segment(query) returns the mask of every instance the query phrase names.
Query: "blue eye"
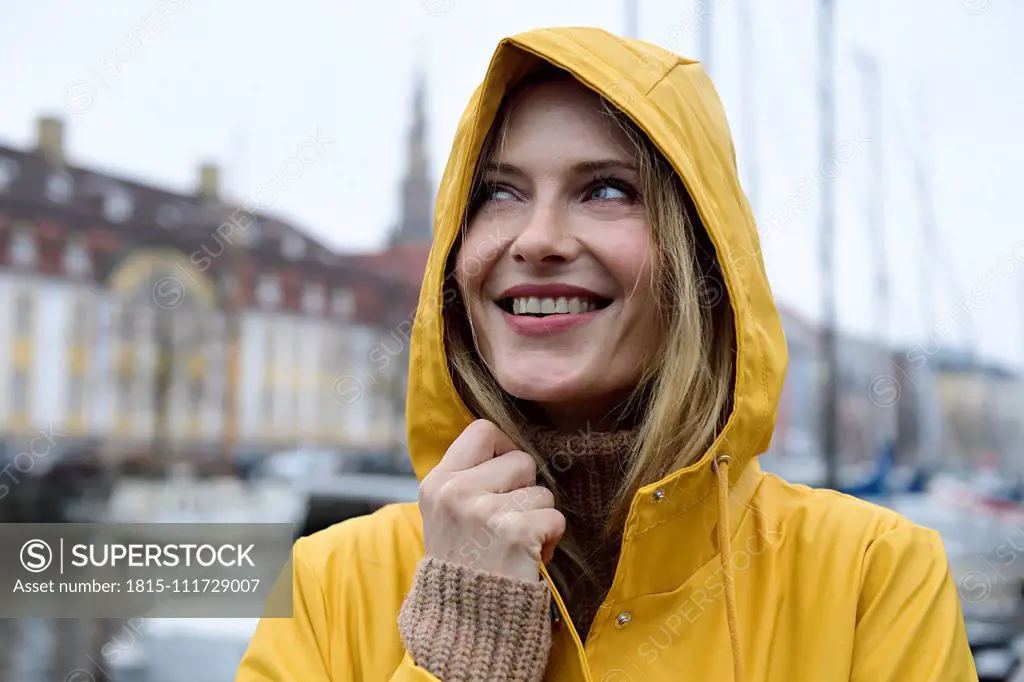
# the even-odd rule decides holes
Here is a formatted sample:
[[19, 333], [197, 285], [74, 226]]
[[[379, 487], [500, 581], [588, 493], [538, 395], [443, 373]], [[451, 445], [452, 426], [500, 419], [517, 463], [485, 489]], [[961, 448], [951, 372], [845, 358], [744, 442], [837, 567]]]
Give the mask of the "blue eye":
[[601, 184], [593, 187], [590, 191], [589, 198], [599, 200], [612, 200], [628, 198], [628, 195], [620, 189], [610, 184]]
[[486, 185], [482, 194], [482, 199], [486, 201], [504, 201], [513, 200], [515, 197], [511, 191], [502, 185], [493, 184], [489, 185]]
[[605, 178], [599, 177], [594, 179], [584, 193], [583, 200], [587, 201], [631, 203], [638, 199], [638, 192], [627, 182], [614, 178]]

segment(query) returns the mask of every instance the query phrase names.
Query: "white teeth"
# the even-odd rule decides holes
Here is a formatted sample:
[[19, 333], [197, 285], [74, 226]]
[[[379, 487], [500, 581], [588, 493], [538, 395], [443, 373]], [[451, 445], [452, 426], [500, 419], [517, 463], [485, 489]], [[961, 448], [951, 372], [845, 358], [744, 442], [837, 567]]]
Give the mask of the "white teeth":
[[514, 315], [533, 314], [579, 314], [594, 311], [597, 307], [596, 301], [575, 297], [571, 298], [563, 297], [553, 298], [517, 297], [512, 300], [512, 311]]

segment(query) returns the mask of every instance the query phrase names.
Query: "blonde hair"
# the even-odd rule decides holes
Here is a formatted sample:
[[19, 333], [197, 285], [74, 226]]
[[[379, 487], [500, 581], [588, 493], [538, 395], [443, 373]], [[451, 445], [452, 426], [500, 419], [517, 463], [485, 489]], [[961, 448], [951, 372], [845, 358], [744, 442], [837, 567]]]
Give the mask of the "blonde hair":
[[[621, 454], [625, 478], [612, 506], [607, 532], [623, 525], [636, 490], [698, 460], [719, 434], [730, 412], [734, 370], [735, 331], [730, 304], [711, 241], [679, 176], [655, 145], [622, 111], [600, 98], [611, 124], [620, 127], [634, 147], [640, 178], [640, 192], [645, 205], [657, 260], [653, 269], [655, 303], [662, 332], [659, 349], [634, 391], [617, 416], [622, 420], [636, 420], [640, 434], [630, 452]], [[529, 405], [503, 391], [479, 355], [461, 292], [445, 308], [446, 350], [453, 380], [460, 396], [475, 416], [492, 421], [525, 450], [536, 454], [526, 428], [534, 414]], [[506, 96], [486, 139], [473, 179], [471, 197], [476, 197], [482, 184], [482, 168], [503, 146], [512, 109], [528, 89], [543, 82], [574, 77], [561, 69], [546, 65], [521, 80]], [[591, 573], [568, 531], [558, 547], [586, 574]], [[541, 480], [561, 499], [560, 490], [542, 461], [537, 461]], [[463, 219], [463, 235], [473, 217], [475, 200], [471, 198]], [[448, 261], [448, 273], [453, 271], [458, 242]]]

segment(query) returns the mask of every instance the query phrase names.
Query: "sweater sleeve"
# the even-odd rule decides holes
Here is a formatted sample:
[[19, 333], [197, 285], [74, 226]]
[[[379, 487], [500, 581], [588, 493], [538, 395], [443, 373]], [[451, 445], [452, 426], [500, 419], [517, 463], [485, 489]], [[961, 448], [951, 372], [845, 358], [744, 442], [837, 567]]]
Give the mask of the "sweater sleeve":
[[404, 602], [399, 615], [399, 630], [407, 651], [416, 664], [445, 682], [488, 679], [516, 682], [539, 682], [543, 677], [551, 645], [550, 592], [545, 582], [533, 583], [488, 573], [447, 561], [426, 557], [419, 563], [412, 587]]

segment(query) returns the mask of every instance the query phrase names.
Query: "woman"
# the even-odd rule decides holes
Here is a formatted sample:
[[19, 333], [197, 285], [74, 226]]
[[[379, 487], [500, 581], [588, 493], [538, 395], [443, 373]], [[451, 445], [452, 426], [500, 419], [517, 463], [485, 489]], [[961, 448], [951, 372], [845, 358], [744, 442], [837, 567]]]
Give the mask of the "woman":
[[421, 486], [419, 505], [394, 505], [298, 541], [294, 553], [294, 618], [262, 621], [240, 668], [239, 681], [445, 680], [734, 680], [915, 682], [976, 679], [956, 592], [938, 535], [883, 509], [831, 492], [795, 487], [761, 471], [755, 457], [768, 447], [786, 364], [785, 340], [759, 255], [756, 225], [739, 185], [731, 141], [722, 108], [700, 65], [644, 43], [618, 39], [598, 29], [537, 30], [502, 41], [461, 123], [438, 199], [436, 233], [412, 337], [408, 408], [409, 445]]

